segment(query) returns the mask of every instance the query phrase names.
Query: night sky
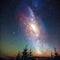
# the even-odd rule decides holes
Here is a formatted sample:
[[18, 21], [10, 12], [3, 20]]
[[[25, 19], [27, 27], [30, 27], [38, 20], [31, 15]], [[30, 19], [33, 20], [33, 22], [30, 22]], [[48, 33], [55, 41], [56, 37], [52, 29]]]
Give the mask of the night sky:
[[[31, 49], [32, 49], [33, 53], [33, 55], [37, 54], [38, 56], [39, 54], [38, 50], [40, 51], [40, 55], [45, 56], [44, 54], [46, 53], [46, 55], [50, 55], [51, 51], [53, 52], [55, 47], [56, 49], [57, 47], [57, 50], [60, 54], [60, 1], [56, 0], [1, 0], [0, 5], [0, 56], [15, 56], [18, 52], [22, 52], [25, 47], [26, 44], [28, 46], [28, 50]], [[32, 22], [30, 22], [32, 21], [27, 19], [27, 18], [31, 19], [35, 18]], [[34, 36], [36, 35], [33, 34], [39, 35], [39, 37], [38, 38]], [[32, 23], [35, 21], [35, 24]], [[39, 33], [42, 32], [42, 34]], [[39, 44], [39, 46], [36, 45]], [[37, 40], [39, 41], [36, 41]], [[35, 54], [34, 53], [35, 51]]]

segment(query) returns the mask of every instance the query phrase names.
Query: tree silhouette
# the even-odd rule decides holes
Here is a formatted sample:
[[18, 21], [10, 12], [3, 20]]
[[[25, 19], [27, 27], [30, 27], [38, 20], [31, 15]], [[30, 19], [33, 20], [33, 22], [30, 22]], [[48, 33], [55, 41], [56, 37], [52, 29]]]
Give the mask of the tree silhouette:
[[29, 57], [32, 57], [32, 52], [30, 48]]
[[20, 53], [19, 51], [16, 57], [16, 60], [20, 60]]
[[28, 51], [27, 47], [27, 45], [22, 53], [22, 60], [28, 60], [28, 54], [27, 49]]
[[55, 47], [55, 51], [54, 55], [55, 53], [54, 60], [60, 60], [60, 56], [58, 54], [56, 50], [56, 49]]

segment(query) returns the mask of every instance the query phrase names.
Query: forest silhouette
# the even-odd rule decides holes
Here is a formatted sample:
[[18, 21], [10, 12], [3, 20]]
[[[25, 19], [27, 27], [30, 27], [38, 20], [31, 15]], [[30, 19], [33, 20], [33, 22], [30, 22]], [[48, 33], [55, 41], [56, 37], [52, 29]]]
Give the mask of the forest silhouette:
[[27, 47], [26, 46], [23, 50], [22, 54], [21, 56], [19, 51], [17, 55], [17, 56], [13, 58], [14, 57], [10, 57], [6, 59], [0, 57], [0, 60], [60, 60], [60, 56], [57, 52], [55, 47], [54, 51], [55, 51], [53, 56], [51, 51], [51, 56], [49, 57], [42, 57], [44, 56], [40, 57], [36, 57], [35, 55], [35, 58], [32, 54], [31, 48], [29, 52], [28, 51]]

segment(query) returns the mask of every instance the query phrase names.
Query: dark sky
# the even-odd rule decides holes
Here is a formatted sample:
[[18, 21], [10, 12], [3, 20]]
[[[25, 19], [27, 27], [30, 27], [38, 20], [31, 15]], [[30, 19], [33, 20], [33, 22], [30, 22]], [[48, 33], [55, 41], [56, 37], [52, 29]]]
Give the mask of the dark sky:
[[[47, 42], [50, 47], [51, 45], [52, 50], [53, 49], [56, 47], [60, 53], [60, 1], [58, 0], [1, 0], [0, 5], [0, 46], [1, 48], [0, 49], [1, 55], [5, 55], [3, 54], [10, 55], [8, 54], [13, 52], [13, 54], [15, 54], [19, 51], [23, 51], [22, 50], [26, 44], [29, 44], [27, 40], [25, 40], [25, 38], [24, 33], [23, 33], [21, 28], [19, 27], [17, 14], [18, 14], [21, 9], [21, 6], [24, 10], [25, 8], [24, 4], [25, 5], [27, 5], [31, 7], [37, 17], [42, 19], [43, 24], [44, 23], [48, 37], [48, 40], [45, 42]], [[29, 46], [31, 47], [31, 43]]]

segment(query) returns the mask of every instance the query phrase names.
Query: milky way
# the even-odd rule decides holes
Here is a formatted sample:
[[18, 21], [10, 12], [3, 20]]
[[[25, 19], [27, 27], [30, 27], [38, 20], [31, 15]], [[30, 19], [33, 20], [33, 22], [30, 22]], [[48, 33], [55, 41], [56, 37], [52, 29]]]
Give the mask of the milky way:
[[38, 20], [38, 18], [36, 18], [31, 8], [29, 7], [26, 8], [29, 10], [29, 15], [22, 12], [23, 13], [19, 13], [19, 16], [20, 20], [19, 18], [20, 24], [25, 34], [27, 39], [32, 41], [33, 45], [34, 48], [37, 53], [42, 54], [42, 52], [44, 52], [48, 47], [48, 46], [45, 41], [47, 37], [47, 35], [43, 25], [41, 21], [40, 23]]

